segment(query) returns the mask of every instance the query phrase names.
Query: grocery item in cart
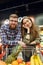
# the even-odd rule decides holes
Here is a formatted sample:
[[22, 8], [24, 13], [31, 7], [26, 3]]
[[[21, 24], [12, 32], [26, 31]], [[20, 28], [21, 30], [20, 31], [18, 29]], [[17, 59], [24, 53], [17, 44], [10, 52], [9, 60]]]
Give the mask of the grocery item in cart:
[[0, 65], [7, 65], [4, 61], [0, 60]]
[[40, 58], [36, 53], [35, 55], [31, 56], [30, 63], [32, 65], [43, 65], [43, 64]]
[[8, 56], [6, 60], [5, 58], [5, 62], [8, 64], [15, 60], [15, 58], [16, 60], [19, 53], [22, 49], [23, 48], [19, 45], [18, 45], [12, 49], [12, 53], [9, 55]]

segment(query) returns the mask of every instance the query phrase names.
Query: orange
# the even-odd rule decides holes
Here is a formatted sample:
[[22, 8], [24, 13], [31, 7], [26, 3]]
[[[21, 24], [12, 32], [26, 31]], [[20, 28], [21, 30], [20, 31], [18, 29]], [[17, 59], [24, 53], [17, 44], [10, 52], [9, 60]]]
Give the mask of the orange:
[[7, 64], [10, 65], [12, 64]]
[[26, 65], [30, 65], [30, 64], [29, 60], [27, 63], [26, 61]]
[[23, 61], [22, 63], [25, 65], [27, 64]]
[[25, 65], [25, 63], [21, 63], [18, 65]]
[[11, 65], [18, 65], [18, 64], [17, 60], [16, 60], [12, 62]]
[[7, 65], [4, 61], [0, 60], [0, 65]]
[[24, 61], [20, 58], [17, 59], [18, 63], [22, 63]]
[[19, 65], [25, 65], [21, 63], [20, 63]]

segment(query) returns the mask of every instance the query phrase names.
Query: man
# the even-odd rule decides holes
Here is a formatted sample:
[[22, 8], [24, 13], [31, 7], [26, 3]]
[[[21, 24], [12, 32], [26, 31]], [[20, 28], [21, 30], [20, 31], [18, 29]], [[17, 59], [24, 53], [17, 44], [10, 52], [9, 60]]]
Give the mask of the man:
[[[21, 27], [20, 27], [21, 25], [18, 25], [18, 17], [17, 14], [12, 14], [9, 16], [9, 24], [5, 24], [1, 26], [1, 28], [0, 28], [0, 36], [2, 41], [2, 44], [4, 44], [4, 45], [10, 45], [11, 47], [10, 48], [13, 47], [13, 45], [16, 46], [19, 43], [20, 45], [25, 47], [25, 44], [22, 41], [20, 41], [21, 40]], [[22, 53], [21, 52], [18, 54], [18, 58], [21, 58], [24, 59], [22, 58]], [[10, 54], [11, 53], [11, 49], [7, 51], [7, 49], [6, 50], [7, 51], [6, 55]], [[8, 51], [10, 51], [8, 52]], [[20, 43], [21, 43], [21, 44]], [[22, 44], [22, 45], [21, 44]], [[10, 52], [10, 53], [9, 52]], [[8, 53], [8, 54], [7, 54]], [[7, 58], [7, 57], [6, 58]]]
[[21, 29], [20, 31], [20, 25], [18, 25], [18, 15], [16, 14], [11, 14], [9, 17], [9, 24], [3, 25], [2, 25], [0, 30], [0, 34], [2, 41], [3, 45], [4, 44], [16, 45], [21, 38], [21, 31], [20, 33]]

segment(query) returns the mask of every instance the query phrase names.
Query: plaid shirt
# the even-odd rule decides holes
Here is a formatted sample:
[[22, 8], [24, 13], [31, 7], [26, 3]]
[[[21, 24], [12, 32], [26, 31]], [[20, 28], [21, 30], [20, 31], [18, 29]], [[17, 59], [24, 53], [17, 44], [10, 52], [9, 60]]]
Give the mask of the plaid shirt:
[[2, 41], [3, 44], [12, 44], [10, 45], [15, 44], [13, 45], [17, 44], [17, 43], [21, 38], [21, 28], [19, 24], [15, 30], [12, 30], [10, 29], [8, 24], [6, 25], [2, 25], [0, 30], [0, 34]]

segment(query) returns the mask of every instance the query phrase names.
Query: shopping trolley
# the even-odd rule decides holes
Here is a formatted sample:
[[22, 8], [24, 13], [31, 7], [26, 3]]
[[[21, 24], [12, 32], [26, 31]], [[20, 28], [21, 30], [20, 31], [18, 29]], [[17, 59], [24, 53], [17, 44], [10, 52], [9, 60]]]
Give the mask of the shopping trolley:
[[[8, 45], [3, 44], [2, 46], [2, 50], [3, 48], [5, 52], [4, 56], [2, 56], [2, 60], [8, 59], [7, 58], [8, 56], [12, 51], [11, 52], [12, 48], [16, 45], [10, 45], [6, 44]], [[33, 56], [34, 52], [36, 52], [36, 44], [32, 44], [28, 46], [27, 51], [31, 51]], [[25, 49], [20, 50], [24, 52], [25, 55]], [[10, 49], [10, 53], [9, 51]], [[3, 50], [2, 51], [3, 53]], [[25, 56], [24, 55], [24, 57], [25, 57]]]

